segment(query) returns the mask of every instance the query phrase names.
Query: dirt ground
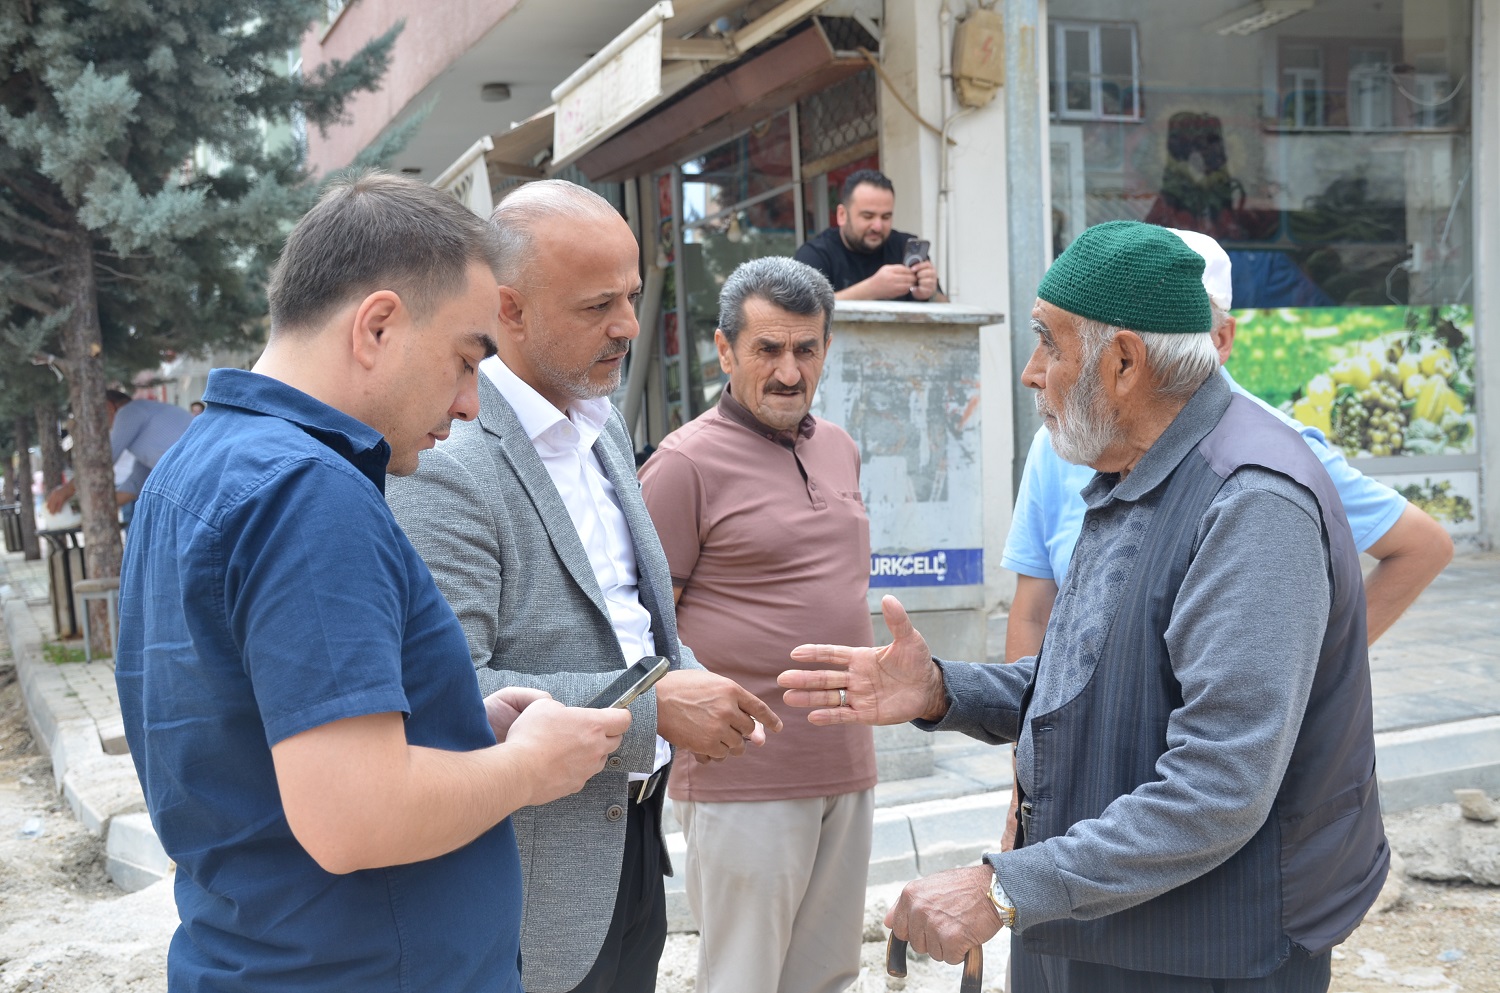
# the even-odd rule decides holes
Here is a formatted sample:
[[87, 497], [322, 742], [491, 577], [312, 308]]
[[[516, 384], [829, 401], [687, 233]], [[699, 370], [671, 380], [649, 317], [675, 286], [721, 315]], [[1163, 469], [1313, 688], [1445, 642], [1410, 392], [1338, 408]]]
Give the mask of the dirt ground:
[[[27, 727], [18, 687], [7, 659], [0, 657], [0, 993], [143, 993], [165, 989], [165, 951], [176, 923], [169, 881], [126, 896], [113, 887], [105, 874], [103, 843], [77, 823], [54, 787], [49, 762], [38, 753]], [[1389, 911], [1372, 915], [1334, 955], [1332, 993], [1411, 993], [1415, 991], [1500, 993], [1500, 888], [1407, 879], [1403, 898]], [[891, 980], [883, 974], [883, 943], [872, 941], [864, 946], [865, 972], [854, 993], [901, 990], [911, 993], [951, 993], [958, 986], [958, 968], [912, 956], [907, 980]], [[676, 934], [670, 938], [657, 983], [661, 993], [694, 993], [696, 936]], [[985, 990], [1002, 990], [1004, 949], [994, 943], [987, 949]], [[1392, 836], [1398, 835], [1402, 815], [1391, 818]]]

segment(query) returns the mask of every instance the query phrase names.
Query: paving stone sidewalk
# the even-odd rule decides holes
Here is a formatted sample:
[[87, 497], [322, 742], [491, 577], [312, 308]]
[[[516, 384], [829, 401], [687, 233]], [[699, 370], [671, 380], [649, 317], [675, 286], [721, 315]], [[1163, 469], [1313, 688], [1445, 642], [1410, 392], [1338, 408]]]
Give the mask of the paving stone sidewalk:
[[[1500, 792], [1500, 552], [1458, 557], [1370, 653], [1382, 804], [1391, 812], [1451, 799], [1451, 789], [1467, 786]], [[123, 739], [110, 661], [55, 663], [46, 660], [40, 646], [54, 640], [44, 562], [25, 562], [18, 553], [0, 554], [0, 598], [7, 632], [37, 738], [52, 758], [57, 781], [79, 820], [107, 839], [109, 873], [122, 888], [137, 889], [172, 871], [153, 833]], [[931, 776], [883, 782], [876, 789], [877, 812], [870, 880], [872, 892], [921, 875], [970, 862], [996, 842], [999, 822], [1009, 801], [1009, 753], [953, 734], [932, 739], [934, 766]], [[669, 913], [673, 930], [693, 929], [680, 876], [668, 880]], [[1002, 654], [1004, 614], [993, 617], [988, 637], [991, 661]], [[680, 831], [669, 837], [669, 847], [679, 860], [685, 851]]]

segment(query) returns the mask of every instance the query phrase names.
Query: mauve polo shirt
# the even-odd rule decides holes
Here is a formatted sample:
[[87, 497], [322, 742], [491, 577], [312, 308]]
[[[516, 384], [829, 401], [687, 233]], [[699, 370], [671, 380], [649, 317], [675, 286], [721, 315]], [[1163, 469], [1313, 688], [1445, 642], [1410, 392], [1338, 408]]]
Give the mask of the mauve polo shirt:
[[668, 789], [672, 798], [698, 802], [774, 800], [836, 795], [874, 787], [877, 779], [872, 730], [864, 726], [817, 727], [807, 722], [806, 711], [785, 706], [775, 677], [793, 665], [788, 653], [802, 642], [870, 646], [874, 636], [866, 598], [870, 565], [870, 533], [859, 485], [860, 456], [852, 438], [834, 423], [807, 416], [796, 433], [772, 431], [755, 419], [726, 389], [718, 405], [667, 437], [641, 470], [643, 494], [665, 550], [674, 584], [685, 588], [676, 610], [680, 637], [708, 669], [733, 679], [767, 703], [784, 720], [783, 730], [731, 762], [703, 762], [679, 750]]
[[206, 411], [156, 465], [142, 491], [126, 548], [121, 584], [117, 684], [126, 733], [154, 825], [168, 854], [176, 861], [175, 891], [181, 922], [168, 951], [169, 989], [198, 991], [519, 991], [520, 865], [509, 819], [455, 852], [423, 862], [334, 876], [319, 867], [291, 834], [280, 800], [270, 746], [296, 734], [343, 718], [401, 711], [410, 744], [458, 752], [493, 745], [463, 631], [382, 498], [389, 447], [374, 429], [274, 379], [239, 370], [215, 370], [209, 377]]

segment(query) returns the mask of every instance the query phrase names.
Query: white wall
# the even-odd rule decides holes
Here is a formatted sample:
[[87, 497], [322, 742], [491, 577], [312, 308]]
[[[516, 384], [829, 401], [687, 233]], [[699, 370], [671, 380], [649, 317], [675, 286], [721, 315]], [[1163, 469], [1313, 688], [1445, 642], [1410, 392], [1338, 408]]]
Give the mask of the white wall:
[[[941, 143], [938, 136], [918, 122], [887, 92], [881, 91], [882, 168], [896, 185], [896, 227], [932, 239], [934, 258], [950, 296], [957, 302], [1003, 315], [1004, 323], [982, 330], [980, 356], [983, 492], [987, 606], [992, 608], [1009, 601], [1015, 579], [999, 567], [1012, 510], [1013, 402], [1018, 388], [1011, 360], [1010, 337], [1017, 325], [1025, 326], [1026, 313], [1011, 315], [1008, 282], [1006, 127], [1003, 94], [986, 106], [957, 116], [957, 99], [944, 100], [943, 51], [952, 45], [942, 26], [943, 0], [886, 0], [883, 51], [886, 68], [906, 97], [928, 121], [941, 129], [946, 109], [950, 123], [948, 208], [940, 211]], [[951, 30], [972, 5], [964, 0], [948, 0]]]
[[1475, 137], [1473, 170], [1476, 243], [1474, 276], [1476, 347], [1481, 456], [1481, 540], [1484, 546], [1493, 549], [1500, 517], [1500, 481], [1495, 474], [1500, 462], [1500, 396], [1495, 392], [1500, 386], [1500, 333], [1495, 326], [1500, 317], [1500, 292], [1496, 288], [1500, 275], [1500, 9], [1500, 5], [1490, 0], [1476, 4], [1477, 83], [1473, 125]]

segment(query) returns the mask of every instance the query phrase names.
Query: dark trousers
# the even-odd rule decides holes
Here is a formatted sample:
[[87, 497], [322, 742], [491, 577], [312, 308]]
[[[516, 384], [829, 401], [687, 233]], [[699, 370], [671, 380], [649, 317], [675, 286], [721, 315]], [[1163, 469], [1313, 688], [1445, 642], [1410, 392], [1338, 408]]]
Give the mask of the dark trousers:
[[1026, 952], [1022, 949], [1020, 937], [1013, 934], [1011, 944], [1011, 993], [1193, 993], [1326, 993], [1330, 983], [1331, 951], [1312, 957], [1296, 946], [1286, 961], [1268, 976], [1252, 979], [1209, 979], [1142, 972], [1104, 965]]
[[627, 829], [618, 891], [613, 915], [600, 952], [589, 972], [572, 993], [650, 993], [655, 990], [658, 965], [665, 944], [667, 929], [661, 849], [657, 828], [661, 812], [663, 785], [657, 795], [642, 803], [627, 802]]

